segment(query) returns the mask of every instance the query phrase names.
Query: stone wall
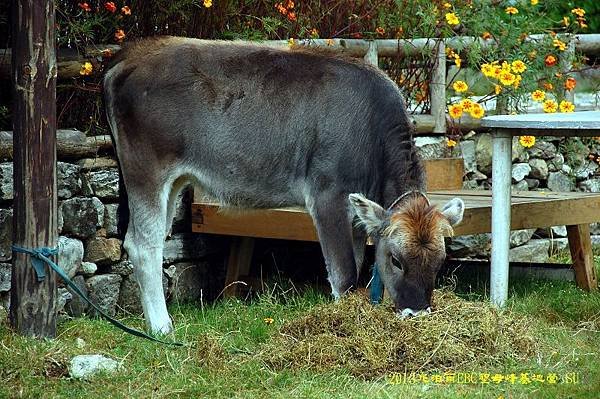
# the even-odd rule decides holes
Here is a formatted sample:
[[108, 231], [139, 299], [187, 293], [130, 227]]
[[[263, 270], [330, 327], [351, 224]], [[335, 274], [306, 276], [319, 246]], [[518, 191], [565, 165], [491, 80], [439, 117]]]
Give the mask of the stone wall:
[[[66, 155], [62, 157], [59, 150], [59, 161], [57, 165], [57, 183], [59, 204], [58, 215], [59, 220], [58, 263], [81, 289], [97, 304], [111, 315], [119, 308], [137, 314], [141, 312], [137, 285], [133, 279], [132, 267], [122, 248], [122, 238], [117, 235], [117, 212], [119, 193], [119, 174], [116, 160], [109, 150], [94, 156], [79, 157], [80, 151], [65, 151]], [[192, 193], [188, 191], [181, 195], [173, 227], [173, 234], [165, 241], [163, 282], [167, 299], [181, 301], [196, 300], [201, 296], [206, 300], [214, 298], [223, 287], [224, 277], [223, 253], [227, 243], [220, 237], [191, 234], [189, 208]], [[13, 176], [12, 160], [5, 153], [0, 166], [0, 301], [7, 307], [9, 298], [11, 267]], [[61, 282], [59, 291], [59, 306], [69, 314], [76, 316], [88, 312], [88, 306], [78, 298], [74, 298]], [[60, 137], [75, 136], [70, 130], [68, 136], [62, 133]], [[0, 132], [0, 137], [6, 136], [8, 132]]]
[[[548, 191], [567, 192], [571, 191], [600, 192], [600, 172], [598, 164], [588, 156], [600, 153], [600, 143], [593, 139], [582, 140], [577, 138], [564, 139], [559, 137], [537, 138], [535, 145], [530, 148], [523, 147], [515, 136], [512, 147], [512, 175], [513, 191]], [[492, 144], [491, 134], [470, 132], [453, 150], [447, 147], [445, 137], [418, 137], [416, 141], [424, 158], [437, 158], [447, 156], [463, 156], [466, 175], [462, 186], [466, 189], [483, 190], [491, 188]], [[511, 232], [510, 245], [510, 261], [529, 262], [546, 262], [550, 256], [558, 250], [567, 248], [566, 230], [565, 226], [556, 226], [551, 228], [522, 230]], [[480, 234], [471, 236], [454, 237], [448, 251], [455, 257], [474, 257], [487, 258], [490, 254], [490, 234]], [[593, 244], [600, 244], [600, 225], [596, 223], [591, 225]]]

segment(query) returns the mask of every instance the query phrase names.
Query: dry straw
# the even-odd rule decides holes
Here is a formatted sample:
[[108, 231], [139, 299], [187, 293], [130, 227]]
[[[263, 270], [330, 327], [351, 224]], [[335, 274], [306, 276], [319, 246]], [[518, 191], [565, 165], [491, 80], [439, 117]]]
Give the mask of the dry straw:
[[508, 311], [499, 311], [486, 303], [467, 301], [459, 298], [450, 291], [441, 290], [434, 293], [434, 311], [431, 315], [405, 320], [398, 319], [387, 305], [372, 306], [364, 296], [359, 294], [349, 295], [339, 302], [319, 305], [297, 319], [285, 322], [277, 335], [267, 342], [259, 356], [271, 367], [278, 369], [288, 368], [324, 371], [342, 368], [354, 375], [370, 378], [387, 375], [393, 372], [455, 371], [483, 367], [497, 367], [529, 358], [540, 350], [534, 335], [531, 319]]

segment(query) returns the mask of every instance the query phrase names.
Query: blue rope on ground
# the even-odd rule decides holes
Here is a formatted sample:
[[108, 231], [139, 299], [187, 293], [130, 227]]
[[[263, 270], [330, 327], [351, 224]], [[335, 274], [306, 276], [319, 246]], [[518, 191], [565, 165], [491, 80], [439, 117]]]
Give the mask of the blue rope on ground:
[[370, 299], [372, 304], [380, 304], [382, 300], [383, 294], [383, 286], [378, 269], [377, 265], [375, 263], [372, 267], [372, 276], [370, 290]]
[[179, 346], [183, 346], [182, 343], [166, 341], [153, 337], [143, 332], [126, 326], [117, 320], [113, 318], [100, 309], [97, 305], [90, 301], [84, 293], [80, 289], [57, 264], [48, 258], [57, 254], [58, 250], [55, 248], [50, 248], [44, 247], [31, 249], [13, 245], [12, 249], [14, 252], [27, 254], [31, 256], [32, 263], [37, 275], [38, 282], [43, 281], [46, 276], [44, 268], [44, 263], [57, 273], [60, 278], [78, 295], [97, 311], [105, 319], [118, 328], [132, 335], [150, 340], [156, 342], [168, 345]]

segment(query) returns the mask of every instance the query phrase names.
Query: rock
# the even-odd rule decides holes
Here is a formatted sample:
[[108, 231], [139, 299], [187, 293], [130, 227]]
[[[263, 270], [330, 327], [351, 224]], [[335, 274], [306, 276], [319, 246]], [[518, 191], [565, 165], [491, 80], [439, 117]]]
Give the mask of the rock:
[[517, 183], [512, 185], [511, 188], [512, 191], [528, 191], [529, 189], [528, 183], [524, 180], [522, 180]]
[[[86, 287], [89, 293], [89, 299], [101, 309], [110, 316], [114, 316], [119, 295], [122, 278], [119, 274], [103, 274], [90, 277], [86, 282]], [[95, 311], [91, 308], [91, 313], [95, 315]]]
[[81, 267], [81, 263], [83, 259], [84, 251], [83, 243], [79, 240], [62, 236], [58, 237], [58, 247], [57, 264], [63, 269], [67, 275], [71, 278], [76, 274], [77, 270]]
[[65, 200], [61, 205], [59, 210], [62, 214], [63, 222], [63, 226], [62, 230], [63, 234], [69, 234], [81, 238], [87, 238], [93, 236], [99, 228], [103, 225], [104, 217], [104, 206], [98, 198], [83, 198], [77, 197], [71, 199]]
[[197, 259], [220, 250], [223, 247], [221, 243], [222, 241], [215, 237], [211, 237], [195, 234], [174, 234], [170, 239], [166, 240], [163, 253], [163, 259], [165, 263], [169, 264], [184, 260]]
[[510, 232], [510, 236], [509, 240], [511, 248], [523, 245], [531, 239], [536, 230], [534, 229], [525, 229], [521, 230], [515, 230]]
[[105, 265], [117, 262], [121, 259], [121, 240], [114, 238], [95, 237], [88, 240], [86, 246], [85, 257], [84, 259], [88, 262], [92, 262], [98, 265]]
[[140, 299], [140, 288], [133, 275], [129, 275], [124, 277], [121, 285], [119, 298], [118, 303], [120, 307], [126, 311], [136, 315], [143, 313], [143, 310]]
[[600, 235], [593, 235], [590, 237], [591, 239], [592, 246], [596, 246], [600, 245]]
[[512, 165], [512, 173], [511, 171], [512, 178], [515, 183], [523, 180], [531, 171], [531, 166], [527, 163], [517, 163]]
[[442, 136], [417, 136], [414, 140], [419, 153], [422, 159], [432, 159], [443, 158], [445, 155], [447, 146], [446, 145], [446, 138]]
[[477, 170], [477, 166], [475, 146], [475, 142], [472, 140], [464, 140], [459, 143], [461, 151], [464, 164], [464, 169], [465, 173], [474, 172]]
[[567, 235], [567, 227], [565, 226], [554, 226], [550, 227], [546, 227], [538, 229], [537, 228], [536, 234], [540, 236], [541, 237], [547, 237], [551, 238], [560, 237], [566, 237]]
[[73, 296], [66, 288], [58, 288], [57, 291], [57, 306], [56, 310], [57, 312], [61, 312], [64, 310], [65, 306], [68, 302], [72, 300]]
[[478, 170], [486, 174], [490, 174], [492, 167], [492, 140], [490, 134], [481, 134], [478, 138], [476, 145], [476, 158]]
[[99, 354], [91, 354], [89, 355], [79, 355], [74, 357], [69, 364], [69, 373], [72, 378], [79, 379], [87, 379], [99, 373], [115, 373], [120, 367], [118, 362], [114, 360]]
[[451, 253], [453, 257], [459, 258], [468, 257], [488, 257], [491, 249], [491, 236], [488, 232], [484, 234], [466, 235], [453, 237], [447, 248], [449, 253]]
[[540, 181], [537, 179], [526, 178], [525, 181], [527, 182], [529, 190], [533, 190], [538, 188], [540, 185]]
[[573, 174], [572, 173], [572, 169], [569, 165], [565, 163], [562, 168], [561, 170], [564, 174], [569, 175]]
[[550, 256], [554, 255], [561, 251], [570, 249], [569, 248], [568, 238], [556, 238], [554, 239], [549, 240], [550, 244], [550, 248], [549, 250]]
[[95, 274], [97, 270], [97, 266], [95, 263], [89, 262], [82, 262], [80, 268], [78, 269], [78, 273], [79, 273], [87, 277], [88, 277]]
[[0, 163], [0, 200], [13, 200], [13, 163]]
[[588, 192], [600, 192], [600, 179], [596, 178], [586, 180], [582, 181], [578, 184], [578, 186], [581, 191]]
[[479, 188], [478, 183], [476, 180], [467, 180], [463, 181], [463, 189], [468, 190], [475, 190]]
[[600, 223], [594, 223], [590, 224], [590, 231], [592, 235], [600, 235]]
[[467, 176], [469, 180], [474, 180], [479, 181], [488, 179], [488, 176], [482, 173], [477, 170], [475, 170], [475, 171], [468, 174]]
[[559, 153], [554, 157], [547, 162], [549, 172], [556, 172], [561, 171], [564, 164], [564, 157], [563, 155]]
[[82, 191], [82, 183], [79, 166], [62, 162], [57, 162], [57, 191], [59, 199], [67, 199], [80, 194]]
[[527, 162], [529, 158], [528, 154], [525, 148], [519, 143], [519, 139], [518, 137], [514, 137], [512, 138], [511, 149], [511, 154], [512, 162], [518, 161], [519, 162]]
[[544, 140], [537, 140], [533, 147], [529, 148], [527, 151], [531, 158], [535, 158], [550, 159], [554, 158], [557, 154], [557, 150], [556, 146], [552, 143]]
[[171, 281], [170, 295], [172, 299], [179, 302], [184, 301], [195, 301], [200, 299], [203, 291], [208, 284], [206, 277], [206, 271], [211, 269], [207, 262], [202, 262], [200, 263], [178, 263], [174, 265], [175, 269]]
[[573, 173], [574, 173], [576, 178], [579, 179], [586, 179], [595, 172], [598, 168], [598, 164], [592, 161], [588, 160], [586, 160], [579, 166], [575, 168]]
[[95, 171], [101, 169], [113, 168], [117, 168], [118, 164], [116, 159], [109, 157], [98, 157], [96, 158], [88, 158], [82, 159], [78, 161], [78, 165], [82, 171]]
[[118, 204], [105, 204], [104, 224], [104, 228], [106, 231], [106, 235], [110, 237], [114, 237], [118, 235], [118, 216], [117, 214]]
[[547, 186], [549, 190], [557, 192], [569, 192], [574, 190], [575, 185], [572, 179], [568, 176], [561, 172], [550, 172], [548, 178]]
[[509, 262], [541, 263], [547, 262], [549, 258], [549, 253], [550, 243], [548, 239], [535, 239], [530, 241], [526, 244], [509, 250]]
[[[530, 158], [529, 153], [525, 151], [522, 151], [516, 160], [517, 162], [524, 163], [528, 163], [528, 162]], [[523, 148], [525, 147], [520, 146]]]
[[129, 275], [133, 273], [133, 264], [127, 259], [125, 259], [115, 264], [111, 265], [111, 273], [115, 273], [120, 275], [125, 276]]
[[86, 346], [86, 342], [81, 338], [77, 337], [75, 341], [76, 345], [76, 346], [78, 349], [82, 349]]
[[529, 165], [531, 169], [529, 176], [538, 179], [547, 180], [549, 172], [547, 164], [543, 159], [538, 158], [534, 158], [529, 160]]
[[104, 199], [119, 199], [119, 175], [117, 169], [105, 169], [90, 172], [85, 175], [86, 180], [89, 184], [94, 196]]
[[0, 263], [0, 292], [6, 292], [10, 291], [11, 284], [12, 266], [10, 263]]
[[[77, 294], [70, 289], [72, 296], [72, 298], [67, 304], [65, 308], [68, 314], [74, 317], [79, 317], [83, 315], [89, 309], [89, 304], [85, 301]], [[77, 287], [87, 296], [89, 295], [88, 292], [84, 277], [80, 275], [76, 275], [72, 280]]]
[[0, 261], [10, 261], [12, 258], [12, 245], [13, 217], [13, 213], [12, 209], [0, 209]]

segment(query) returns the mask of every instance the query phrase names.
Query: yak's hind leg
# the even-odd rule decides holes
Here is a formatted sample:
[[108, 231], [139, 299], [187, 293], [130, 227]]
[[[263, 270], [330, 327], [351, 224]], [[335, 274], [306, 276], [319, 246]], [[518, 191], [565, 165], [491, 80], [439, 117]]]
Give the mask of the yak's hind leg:
[[357, 288], [357, 270], [355, 262], [353, 247], [352, 228], [348, 216], [346, 195], [339, 192], [330, 192], [326, 191], [317, 194], [314, 198], [307, 201], [307, 207], [314, 221], [328, 272], [328, 278], [332, 288], [332, 293], [336, 299], [347, 292]]
[[156, 187], [156, 191], [143, 194], [138, 193], [128, 187], [130, 214], [129, 225], [125, 239], [124, 246], [134, 267], [134, 275], [140, 287], [140, 297], [147, 325], [152, 332], [166, 334], [172, 330], [172, 323], [167, 310], [162, 281], [163, 267], [162, 269], [163, 251], [166, 228], [168, 197], [167, 187]]

